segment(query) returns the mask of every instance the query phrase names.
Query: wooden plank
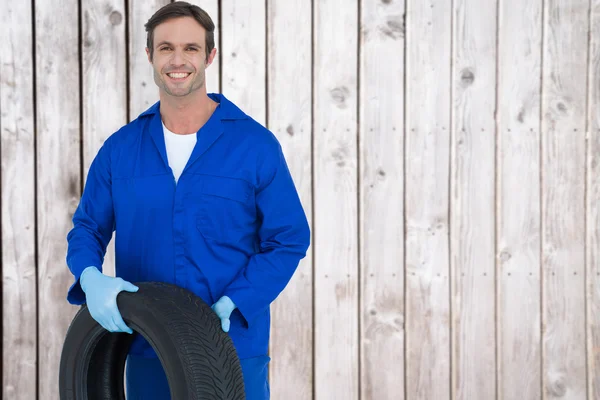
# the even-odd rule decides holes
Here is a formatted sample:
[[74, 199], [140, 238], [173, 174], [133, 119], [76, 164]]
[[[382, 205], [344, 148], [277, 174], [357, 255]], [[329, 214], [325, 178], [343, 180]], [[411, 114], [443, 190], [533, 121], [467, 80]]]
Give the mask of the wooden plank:
[[547, 0], [545, 4], [544, 19], [542, 125], [542, 193], [543, 329], [543, 367], [544, 393], [546, 399], [566, 398], [575, 400], [586, 398], [585, 314], [585, 247], [585, 204], [584, 200], [585, 170], [586, 88], [589, 2], [585, 0], [564, 1], [560, 0]]
[[413, 0], [407, 2], [406, 118], [405, 203], [406, 227], [406, 311], [405, 326], [407, 337], [406, 398], [432, 399], [441, 400], [450, 398], [450, 322], [449, 285], [449, 221], [450, 113], [451, 19], [452, 13], [451, 2], [440, 2]]
[[222, 54], [222, 91], [225, 96], [262, 125], [266, 124], [266, 21], [265, 2], [242, 2], [235, 0], [221, 0], [221, 11], [222, 27], [221, 32]]
[[58, 399], [58, 364], [66, 332], [77, 308], [68, 306], [66, 299], [67, 290], [73, 281], [73, 277], [66, 265], [65, 256], [67, 249], [66, 235], [72, 227], [72, 217], [81, 196], [80, 153], [80, 106], [79, 63], [78, 2], [74, 0], [61, 0], [52, 2], [36, 2], [35, 16], [36, 24], [36, 61], [37, 147], [37, 207], [38, 229], [38, 292], [40, 308], [39, 320], [39, 399]]
[[496, 1], [454, 0], [453, 5], [453, 68], [451, 170], [451, 228], [450, 241], [452, 288], [452, 397], [458, 400], [481, 399], [494, 399], [496, 394], [495, 291], [495, 130], [496, 86]]
[[149, 63], [146, 51], [147, 34], [145, 30], [144, 26], [153, 14], [163, 6], [171, 2], [170, 0], [128, 0], [129, 14], [129, 33], [128, 37], [129, 53], [129, 119], [133, 120], [154, 103], [159, 100], [159, 90], [154, 82], [152, 65]]
[[37, 312], [36, 307], [35, 222], [35, 192], [34, 109], [32, 41], [32, 13], [31, 2], [3, 2], [0, 8], [0, 53], [2, 57], [0, 64], [0, 83], [1, 181], [2, 228], [1, 235], [3, 341], [2, 398], [6, 400], [35, 399], [36, 395], [37, 344], [36, 329]]
[[[83, 100], [82, 104], [83, 118], [83, 154], [84, 180], [87, 176], [88, 170], [99, 149], [107, 138], [121, 127], [127, 123], [127, 94], [125, 25], [125, 0], [108, 0], [101, 3], [94, 0], [82, 0], [83, 31], [82, 56], [83, 66]], [[110, 241], [102, 268], [104, 273], [110, 276], [115, 276], [115, 266], [114, 241]]]
[[[311, 105], [311, 66], [311, 2], [306, 0], [270, 0], [267, 6], [269, 34], [268, 39], [269, 58], [268, 105], [269, 125], [281, 144], [308, 219], [312, 223]], [[275, 399], [280, 398], [312, 399], [313, 379], [313, 343], [312, 246], [311, 246], [290, 283], [272, 306], [271, 341], [270, 352], [272, 360], [270, 371], [271, 397]], [[298, 61], [290, 64], [291, 57]]]
[[[520, 0], [500, 0], [499, 9], [498, 87], [497, 214], [497, 229], [498, 343], [498, 399], [541, 400], [541, 310], [540, 243], [541, 238], [540, 193], [540, 80], [532, 77], [540, 77], [541, 68], [542, 24], [542, 2], [533, 2], [524, 8]], [[519, 7], [522, 12], [513, 12]]]
[[404, 177], [403, 159], [404, 143], [402, 132], [404, 121], [404, 86], [403, 82], [404, 68], [404, 2], [372, 2], [362, 1], [361, 6], [360, 103], [360, 171], [359, 175], [360, 205], [361, 303], [360, 307], [361, 329], [360, 335], [361, 365], [361, 399], [404, 400], [404, 277], [403, 271], [404, 250], [404, 195], [403, 191]]
[[589, 99], [588, 112], [587, 184], [586, 225], [586, 249], [587, 271], [586, 275], [587, 297], [587, 325], [588, 393], [588, 399], [600, 399], [600, 234], [599, 230], [600, 224], [600, 165], [600, 116], [598, 112], [600, 105], [600, 0], [592, 0], [591, 5], [590, 33], [591, 40], [590, 53], [588, 69], [589, 73], [588, 86]]
[[189, 3], [198, 6], [208, 13], [215, 25], [214, 39], [215, 41], [215, 48], [217, 48], [217, 54], [214, 59], [213, 62], [206, 71], [206, 84], [208, 93], [220, 92], [220, 53], [221, 51], [219, 43], [220, 37], [219, 12], [219, 0], [188, 0]]
[[359, 398], [358, 297], [357, 168], [357, 122], [358, 0], [331, 0], [314, 2], [314, 59], [314, 148], [314, 205], [315, 296], [315, 398], [355, 400]]

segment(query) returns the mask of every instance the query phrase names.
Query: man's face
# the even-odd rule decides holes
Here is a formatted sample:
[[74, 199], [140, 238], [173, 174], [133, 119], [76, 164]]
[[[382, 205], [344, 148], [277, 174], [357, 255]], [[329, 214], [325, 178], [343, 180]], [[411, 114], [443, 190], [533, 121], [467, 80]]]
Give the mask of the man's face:
[[146, 49], [149, 61], [153, 64], [154, 80], [158, 87], [169, 95], [178, 97], [185, 96], [205, 86], [205, 70], [212, 62], [216, 53], [214, 48], [206, 61], [205, 36], [205, 29], [194, 19], [190, 17], [183, 17], [168, 20], [157, 26], [154, 31], [154, 49], [153, 60], [150, 60], [150, 51]]

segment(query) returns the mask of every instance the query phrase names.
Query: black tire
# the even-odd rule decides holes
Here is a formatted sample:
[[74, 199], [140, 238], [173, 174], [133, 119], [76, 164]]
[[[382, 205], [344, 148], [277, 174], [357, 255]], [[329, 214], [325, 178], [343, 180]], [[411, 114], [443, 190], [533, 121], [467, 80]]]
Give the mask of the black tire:
[[85, 305], [77, 312], [67, 332], [62, 351], [59, 376], [59, 391], [61, 400], [125, 400], [123, 379], [126, 357], [135, 334], [141, 334], [151, 344], [158, 355], [167, 376], [172, 400], [245, 400], [245, 393], [241, 365], [232, 341], [228, 334], [222, 331], [219, 319], [209, 306], [193, 293], [174, 285], [152, 282], [135, 283], [139, 288], [137, 293], [121, 292], [117, 298], [118, 307], [126, 324], [134, 330], [134, 334], [108, 332], [93, 319]]

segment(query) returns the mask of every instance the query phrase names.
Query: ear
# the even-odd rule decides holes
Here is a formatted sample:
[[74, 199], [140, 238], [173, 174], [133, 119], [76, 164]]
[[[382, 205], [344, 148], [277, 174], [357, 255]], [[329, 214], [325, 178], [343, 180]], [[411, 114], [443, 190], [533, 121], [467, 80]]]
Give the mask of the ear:
[[214, 60], [215, 57], [217, 53], [217, 49], [215, 48], [213, 48], [209, 55], [206, 65], [206, 67], [210, 66]]
[[146, 51], [148, 60], [151, 65], [152, 63], [152, 62], [150, 54], [149, 48], [146, 47], [145, 49]]

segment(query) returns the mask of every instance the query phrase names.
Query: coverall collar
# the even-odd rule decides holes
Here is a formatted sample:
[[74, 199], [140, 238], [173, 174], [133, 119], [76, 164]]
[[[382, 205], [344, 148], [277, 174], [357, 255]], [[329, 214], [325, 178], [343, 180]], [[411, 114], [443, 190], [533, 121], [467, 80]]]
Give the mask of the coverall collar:
[[[208, 96], [219, 104], [209, 119], [200, 129], [197, 133], [197, 142], [186, 166], [184, 171], [200, 157], [223, 133], [223, 121], [230, 120], [235, 120], [246, 119], [249, 117], [223, 95], [209, 92]], [[158, 101], [140, 115], [141, 119], [147, 117], [151, 118], [149, 125], [150, 134], [159, 152], [164, 163], [168, 167], [168, 161], [160, 111], [160, 101]]]

